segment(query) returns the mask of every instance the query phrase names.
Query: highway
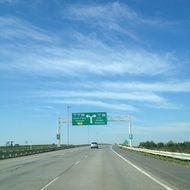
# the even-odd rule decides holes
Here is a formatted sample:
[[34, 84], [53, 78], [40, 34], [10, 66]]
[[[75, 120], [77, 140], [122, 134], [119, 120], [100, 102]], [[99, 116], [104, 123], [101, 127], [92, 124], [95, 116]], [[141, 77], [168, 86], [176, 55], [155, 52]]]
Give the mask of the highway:
[[0, 189], [3, 190], [178, 190], [188, 190], [190, 186], [190, 169], [180, 165], [150, 158], [142, 155], [121, 149], [117, 147], [111, 147], [110, 145], [102, 146], [98, 149], [90, 149], [90, 147], [82, 147], [46, 153], [31, 156], [9, 159], [0, 161]]

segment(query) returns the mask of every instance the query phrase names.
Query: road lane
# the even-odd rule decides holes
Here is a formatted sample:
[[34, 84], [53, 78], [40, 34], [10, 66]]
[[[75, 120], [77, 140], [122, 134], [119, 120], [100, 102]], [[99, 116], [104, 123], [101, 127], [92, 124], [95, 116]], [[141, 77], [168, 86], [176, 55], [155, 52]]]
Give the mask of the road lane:
[[62, 189], [75, 190], [105, 190], [123, 190], [127, 189], [132, 190], [164, 190], [164, 188], [128, 164], [121, 159], [111, 151], [109, 146], [99, 149], [95, 149], [91, 150], [92, 154], [90, 154], [87, 158], [80, 161], [80, 163], [73, 167], [67, 172], [62, 175], [53, 183], [48, 186], [45, 190], [58, 190]]
[[[134, 190], [164, 190], [164, 187], [148, 177], [140, 171], [136, 169], [130, 164], [119, 157], [114, 152], [110, 150], [110, 146], [101, 146], [100, 149], [91, 149], [88, 147], [83, 147], [47, 153], [19, 158], [15, 158], [13, 159], [0, 161], [0, 189], [5, 190], [57, 190], [61, 189], [66, 190], [98, 190], [127, 190], [125, 189]], [[143, 158], [129, 154], [118, 148], [114, 148], [117, 152], [129, 160], [137, 166], [141, 168], [160, 181], [168, 187], [170, 187], [174, 190], [179, 189], [186, 189], [186, 186], [189, 184], [186, 180], [184, 185], [178, 188], [180, 186], [177, 181], [174, 185], [172, 182], [180, 176], [173, 175], [168, 177], [159, 173], [154, 171], [154, 162], [146, 162], [146, 158], [142, 157]], [[168, 162], [170, 169], [174, 166]]]
[[18, 158], [12, 158], [14, 159], [0, 161], [0, 189], [5, 190], [20, 190], [24, 189], [31, 190], [37, 190], [41, 188], [57, 176], [65, 172], [73, 166], [75, 162], [83, 158], [89, 151], [89, 147], [81, 147], [83, 148], [78, 148], [46, 153], [30, 156]]

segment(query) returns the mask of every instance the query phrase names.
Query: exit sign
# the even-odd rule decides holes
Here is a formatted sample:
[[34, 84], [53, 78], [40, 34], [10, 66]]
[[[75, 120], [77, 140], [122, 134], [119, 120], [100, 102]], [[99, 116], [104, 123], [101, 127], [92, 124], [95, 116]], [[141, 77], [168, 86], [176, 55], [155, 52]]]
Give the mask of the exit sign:
[[72, 125], [76, 126], [91, 125], [107, 125], [107, 113], [105, 112], [89, 112], [85, 113], [72, 113]]

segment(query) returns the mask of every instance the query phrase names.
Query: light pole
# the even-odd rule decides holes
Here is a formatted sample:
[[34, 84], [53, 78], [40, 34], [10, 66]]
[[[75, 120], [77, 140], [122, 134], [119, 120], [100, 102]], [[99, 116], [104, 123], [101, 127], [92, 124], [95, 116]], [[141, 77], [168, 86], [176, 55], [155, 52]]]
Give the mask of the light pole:
[[67, 144], [69, 148], [69, 112], [70, 106], [67, 106], [68, 118], [68, 132], [67, 130], [68, 134], [68, 135], [67, 139], [68, 140]]
[[132, 146], [132, 141], [133, 135], [132, 137], [131, 123], [131, 116], [129, 113], [128, 118], [128, 123], [129, 137], [129, 144], [131, 148]]
[[98, 132], [96, 132], [96, 137], [98, 143], [99, 140], [99, 136]]
[[62, 140], [60, 140], [61, 126], [61, 119], [62, 118], [58, 117], [57, 122], [57, 137], [56, 135], [57, 141], [57, 147], [60, 147], [61, 146], [61, 142], [60, 141]]
[[88, 126], [88, 145], [89, 143], [89, 124]]

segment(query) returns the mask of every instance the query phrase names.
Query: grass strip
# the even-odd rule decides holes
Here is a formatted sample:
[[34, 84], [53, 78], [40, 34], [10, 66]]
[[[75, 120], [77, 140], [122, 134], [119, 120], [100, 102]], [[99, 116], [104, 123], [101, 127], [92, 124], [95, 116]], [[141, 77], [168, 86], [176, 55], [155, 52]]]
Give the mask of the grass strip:
[[[190, 168], [190, 161], [188, 160], [182, 160], [175, 158], [168, 157], [160, 155], [156, 155], [149, 153], [142, 152], [133, 150], [127, 149], [128, 151], [133, 152], [146, 156], [156, 159], [157, 159], [170, 162], [183, 165], [184, 166]], [[121, 148], [123, 149], [125, 150], [125, 148]], [[118, 147], [120, 148], [122, 147]]]

